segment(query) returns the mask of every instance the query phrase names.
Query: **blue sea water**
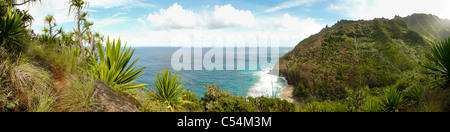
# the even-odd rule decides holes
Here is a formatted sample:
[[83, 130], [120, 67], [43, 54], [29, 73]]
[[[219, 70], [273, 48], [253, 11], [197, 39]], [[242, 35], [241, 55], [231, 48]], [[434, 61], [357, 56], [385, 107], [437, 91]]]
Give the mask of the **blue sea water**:
[[[246, 53], [239, 53], [235, 51], [235, 63], [240, 59], [245, 59], [246, 65], [245, 70], [225, 70], [226, 60], [225, 51], [223, 57], [224, 70], [200, 70], [180, 70], [176, 71], [183, 79], [183, 81], [187, 81], [184, 87], [185, 88], [190, 91], [196, 93], [199, 98], [203, 97], [205, 92], [204, 83], [214, 83], [215, 85], [227, 90], [231, 93], [238, 96], [244, 96], [244, 91], [246, 96], [260, 96], [277, 97], [281, 90], [287, 83], [284, 78], [269, 74], [269, 72], [273, 67], [273, 65], [258, 65], [257, 70], [250, 70], [249, 63], [257, 63], [260, 59], [253, 59], [249, 57], [249, 51], [251, 48], [246, 47]], [[136, 64], [138, 69], [139, 68], [146, 66], [148, 67], [143, 71], [145, 73], [134, 81], [141, 83], [153, 84], [154, 79], [161, 70], [167, 68], [172, 70], [171, 59], [174, 52], [180, 49], [176, 47], [135, 47], [135, 51], [133, 57], [133, 59], [140, 57], [140, 58]], [[279, 47], [279, 58], [293, 48], [291, 47]], [[195, 58], [191, 54], [191, 69], [194, 69], [194, 61], [202, 61], [202, 58]], [[267, 55], [269, 61], [274, 60], [278, 60], [278, 58], [270, 58], [270, 51], [269, 49]], [[202, 48], [203, 55], [212, 48]], [[153, 89], [151, 85], [145, 87], [151, 89]], [[214, 57], [211, 62], [215, 62]], [[193, 54], [193, 48], [191, 53]]]

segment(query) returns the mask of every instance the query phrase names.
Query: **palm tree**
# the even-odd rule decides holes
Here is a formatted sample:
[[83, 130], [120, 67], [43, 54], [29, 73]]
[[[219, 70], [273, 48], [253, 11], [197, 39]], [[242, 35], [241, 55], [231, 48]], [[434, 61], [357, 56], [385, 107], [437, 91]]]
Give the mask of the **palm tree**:
[[46, 22], [49, 26], [49, 34], [52, 41], [53, 39], [52, 32], [53, 32], [52, 28], [56, 26], [56, 23], [54, 18], [53, 15], [48, 15], [44, 18], [45, 24]]
[[65, 46], [72, 47], [72, 45], [76, 44], [75, 43], [74, 39], [72, 38], [77, 35], [74, 34], [76, 34], [75, 32], [71, 32], [65, 33], [66, 32], [61, 32], [61, 38], [63, 42], [65, 45]]
[[82, 26], [83, 24], [81, 35], [83, 35], [88, 31], [90, 30], [90, 27], [95, 23], [87, 21], [87, 16], [90, 15], [86, 12], [83, 12], [80, 17], [81, 17], [80, 19]]
[[[81, 25], [82, 15], [81, 10], [86, 7], [87, 7], [87, 3], [85, 1], [81, 0], [70, 0], [69, 5], [69, 11], [68, 13], [74, 12], [76, 14], [75, 18], [77, 22], [78, 44], [79, 42], [80, 49], [83, 49], [81, 29]], [[84, 55], [84, 50], [82, 50], [83, 52]]]
[[45, 33], [43, 34], [47, 34], [49, 31], [50, 30], [46, 27], [45, 27], [41, 30]]
[[99, 42], [100, 42], [100, 43], [104, 41], [104, 36], [100, 35], [100, 33], [99, 32], [95, 32], [88, 30], [90, 31], [88, 31], [84, 34], [83, 35], [83, 40], [89, 42], [90, 46], [89, 48], [89, 52], [95, 57], [96, 54], [95, 53], [96, 43]]
[[427, 64], [423, 66], [427, 69], [423, 73], [441, 77], [440, 79], [435, 82], [444, 82], [445, 88], [448, 88], [450, 85], [450, 71], [449, 73], [450, 67], [450, 36], [449, 38], [435, 42], [435, 44], [431, 49], [431, 53], [426, 54], [426, 58], [433, 64]]

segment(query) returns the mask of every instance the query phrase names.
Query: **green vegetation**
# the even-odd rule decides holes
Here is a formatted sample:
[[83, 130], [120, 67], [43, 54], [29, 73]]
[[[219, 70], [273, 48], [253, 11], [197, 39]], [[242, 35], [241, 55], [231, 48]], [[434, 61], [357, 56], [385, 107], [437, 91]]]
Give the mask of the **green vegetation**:
[[[345, 111], [365, 111], [369, 112], [392, 111], [448, 111], [446, 98], [448, 91], [444, 90], [448, 85], [446, 59], [448, 52], [443, 44], [448, 42], [450, 28], [444, 20], [432, 15], [420, 14], [414, 14], [405, 18], [398, 17], [391, 19], [381, 19], [353, 21], [342, 20], [330, 27], [325, 27], [322, 31], [303, 40], [290, 52], [279, 59], [280, 75], [285, 76], [290, 84], [295, 86], [294, 95], [304, 104], [299, 111], [342, 111], [341, 106], [346, 108]], [[433, 96], [429, 94], [437, 94], [440, 96]], [[433, 41], [438, 41], [433, 46]]]
[[400, 91], [395, 87], [392, 86], [385, 89], [384, 94], [385, 95], [381, 97], [382, 106], [388, 111], [391, 112], [397, 111], [405, 106], [406, 101]]
[[306, 105], [306, 108], [304, 108], [299, 111], [304, 112], [349, 112], [347, 106], [339, 102], [335, 102], [328, 100], [326, 101], [321, 102], [315, 101], [311, 102]]
[[27, 35], [27, 31], [25, 30], [27, 26], [22, 22], [23, 16], [18, 10], [12, 11], [12, 9], [7, 9], [6, 14], [0, 18], [0, 42], [1, 46], [11, 53], [15, 53], [20, 51], [23, 50], [24, 44], [24, 37], [26, 33]]
[[[107, 41], [105, 51], [101, 45], [103, 38], [100, 34], [91, 32], [89, 28], [93, 23], [87, 22], [86, 17], [87, 13], [82, 13], [80, 18], [84, 25], [82, 33], [84, 39], [88, 40], [91, 45], [90, 50], [85, 50], [85, 47], [74, 46], [75, 42], [79, 41], [75, 39], [75, 32], [64, 32], [61, 28], [54, 30], [57, 24], [53, 17], [49, 15], [45, 19], [48, 26], [47, 32], [33, 36], [35, 35], [27, 29], [27, 23], [31, 23], [33, 18], [25, 11], [17, 10], [11, 10], [10, 6], [22, 5], [31, 2], [37, 2], [37, 0], [27, 1], [23, 1], [23, 3], [10, 3], [17, 1], [0, 0], [0, 38], [1, 42], [0, 49], [0, 111], [50, 112], [51, 111], [92, 111], [98, 104], [94, 98], [94, 82], [96, 78], [100, 76], [99, 71], [103, 71], [102, 75], [112, 75], [104, 80], [110, 79], [116, 82], [110, 84], [112, 88], [117, 88], [117, 91], [122, 92], [133, 93], [125, 89], [135, 88], [144, 86], [144, 84], [132, 84], [133, 80], [139, 76], [142, 69], [134, 71], [136, 60], [132, 64], [128, 64], [133, 53], [130, 49], [121, 47], [119, 39], [118, 43]], [[100, 59], [103, 63], [97, 60], [99, 56], [96, 56], [94, 43], [99, 45], [99, 52], [102, 53]], [[96, 69], [92, 69], [93, 66], [103, 67], [104, 66], [115, 70]], [[96, 37], [94, 40], [90, 37]]]
[[368, 99], [367, 97], [367, 101], [363, 104], [365, 105], [362, 105], [361, 110], [363, 112], [382, 112], [384, 111], [384, 107], [381, 106], [381, 102], [379, 98], [375, 97], [369, 97]]
[[449, 73], [450, 65], [450, 36], [449, 38], [444, 40], [438, 41], [435, 44], [431, 49], [431, 53], [427, 54], [426, 53], [426, 58], [433, 64], [429, 65], [425, 65], [424, 67], [429, 70], [424, 73], [441, 77], [440, 81], [444, 86], [442, 87], [448, 88], [450, 85], [450, 71]]
[[[114, 89], [118, 91], [125, 92], [130, 89], [142, 87], [149, 84], [133, 84], [133, 80], [142, 75], [144, 73], [141, 73], [146, 67], [141, 68], [137, 70], [133, 70], [137, 67], [133, 65], [140, 59], [138, 58], [130, 64], [129, 63], [131, 58], [134, 52], [134, 48], [130, 53], [131, 47], [126, 48], [126, 43], [124, 47], [121, 47], [121, 43], [120, 39], [116, 42], [114, 39], [111, 43], [108, 36], [106, 43], [106, 48], [104, 51], [101, 43], [97, 43], [99, 59], [99, 63], [94, 62], [91, 66], [94, 72], [94, 76], [95, 76], [102, 80]], [[95, 60], [94, 56], [91, 56], [91, 60]]]
[[254, 97], [249, 97], [246, 99], [242, 97], [235, 96], [227, 92], [227, 90], [223, 90], [221, 87], [217, 87], [213, 83], [209, 84], [205, 84], [206, 91], [204, 96], [201, 100], [202, 107], [204, 108], [204, 111], [211, 112], [292, 112], [296, 110], [294, 104], [290, 103], [285, 100], [281, 100], [277, 98], [260, 97], [252, 98]]
[[186, 82], [183, 83], [182, 77], [181, 79], [176, 72], [172, 77], [172, 70], [168, 71], [167, 69], [161, 71], [161, 73], [158, 73], [157, 78], [155, 76], [155, 79], [152, 85], [152, 86], [155, 90], [156, 91], [157, 99], [163, 102], [163, 104], [167, 105], [170, 110], [174, 112], [174, 109], [185, 109], [179, 104], [183, 103], [187, 103], [187, 101], [182, 100], [181, 96], [184, 90], [183, 87], [184, 86]]
[[[1, 17], [0, 26], [1, 33], [0, 60], [0, 111], [12, 111], [39, 112], [62, 111], [66, 112], [79, 111], [92, 111], [101, 106], [95, 96], [94, 83], [97, 79], [104, 81], [116, 91], [130, 94], [140, 102], [140, 111], [211, 111], [220, 112], [281, 111], [286, 112], [295, 110], [294, 105], [283, 100], [263, 97], [253, 98], [246, 98], [234, 96], [211, 83], [209, 86], [205, 84], [206, 92], [202, 101], [194, 94], [182, 88], [184, 84], [178, 74], [172, 74], [171, 70], [163, 70], [152, 86], [154, 90], [136, 90], [148, 84], [134, 84], [133, 80], [142, 75], [144, 67], [137, 70], [135, 65], [139, 59], [131, 60], [134, 50], [122, 45], [120, 39], [111, 41], [108, 37], [104, 43], [103, 38], [99, 33], [94, 33], [88, 29], [94, 24], [86, 19], [88, 13], [81, 11], [88, 4], [81, 0], [73, 0], [69, 1], [70, 11], [76, 13], [77, 28], [70, 32], [64, 32], [61, 27], [57, 27], [55, 19], [50, 14], [45, 19], [47, 27], [44, 27], [44, 34], [38, 34], [33, 38], [25, 23], [31, 22], [32, 18], [26, 11], [12, 10], [6, 7], [17, 4], [4, 0], [0, 0]], [[89, 48], [82, 46], [83, 40], [91, 44]], [[25, 1], [20, 5], [30, 2]]]
[[300, 101], [299, 108], [285, 100], [265, 97], [243, 97], [232, 95], [226, 90], [212, 83], [203, 85], [206, 91], [200, 100], [195, 94], [183, 88], [185, 83], [179, 75], [167, 69], [162, 70], [152, 85], [153, 90], [145, 88], [146, 84], [137, 84], [133, 81], [142, 75], [145, 67], [136, 70], [136, 64], [139, 59], [131, 60], [134, 52], [130, 47], [122, 46], [120, 39], [110, 41], [109, 37], [104, 41], [101, 34], [90, 30], [94, 23], [87, 20], [88, 12], [83, 11], [89, 4], [82, 0], [69, 0], [69, 13], [74, 13], [77, 27], [67, 33], [58, 26], [53, 16], [48, 15], [45, 20], [44, 34], [33, 35], [27, 27], [34, 19], [28, 12], [12, 8], [14, 6], [38, 2], [39, 0], [26, 0], [19, 2], [7, 0], [0, 0], [0, 112], [11, 112], [94, 111], [96, 107], [101, 107], [96, 97], [95, 82], [100, 80], [106, 82], [112, 89], [121, 94], [126, 93], [139, 101], [141, 111], [184, 111], [207, 112], [381, 112], [398, 112], [407, 111], [434, 112], [449, 111], [450, 81], [449, 69], [450, 43], [450, 33], [449, 22], [432, 15], [416, 14], [403, 18], [398, 16], [391, 20], [385, 19], [363, 20], [357, 21], [341, 20], [334, 25], [323, 29], [318, 33], [300, 42], [294, 49], [279, 59], [280, 72], [295, 89], [294, 94]]
[[96, 104], [93, 103], [93, 92], [94, 78], [92, 77], [85, 77], [73, 75], [70, 75], [68, 79], [72, 80], [66, 89], [62, 94], [61, 97], [61, 101], [58, 103], [60, 104], [59, 111], [89, 111], [89, 107], [90, 107]]
[[435, 40], [440, 39], [444, 39], [448, 38], [449, 35], [450, 37], [450, 29], [447, 27], [450, 27], [450, 23], [446, 22], [449, 20], [441, 19], [435, 15], [427, 14], [413, 14], [411, 15], [406, 17], [400, 18], [402, 17], [396, 17], [396, 19], [399, 19], [403, 21], [409, 25], [409, 27], [423, 36], [427, 41], [432, 42]]

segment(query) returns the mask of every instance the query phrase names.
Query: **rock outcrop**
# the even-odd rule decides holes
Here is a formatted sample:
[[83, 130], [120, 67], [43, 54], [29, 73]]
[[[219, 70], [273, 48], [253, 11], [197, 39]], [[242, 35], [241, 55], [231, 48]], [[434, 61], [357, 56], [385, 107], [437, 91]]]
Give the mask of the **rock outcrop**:
[[118, 92], [114, 90], [101, 80], [96, 80], [94, 84], [94, 93], [95, 105], [96, 106], [91, 109], [93, 112], [135, 112], [139, 111], [140, 103], [135, 99], [129, 95], [127, 94]]

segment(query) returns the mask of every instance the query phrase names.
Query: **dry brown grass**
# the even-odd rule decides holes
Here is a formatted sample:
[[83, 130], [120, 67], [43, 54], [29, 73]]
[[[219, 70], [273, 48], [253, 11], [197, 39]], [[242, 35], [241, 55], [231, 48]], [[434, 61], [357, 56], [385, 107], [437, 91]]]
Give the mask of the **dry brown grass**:
[[19, 61], [11, 70], [9, 74], [10, 80], [10, 86], [15, 92], [16, 90], [16, 94], [20, 99], [22, 105], [28, 105], [28, 111], [35, 111], [39, 112], [46, 111], [51, 111], [53, 107], [55, 95], [52, 91], [51, 86], [51, 77], [50, 73], [43, 69], [34, 66], [27, 62]]

